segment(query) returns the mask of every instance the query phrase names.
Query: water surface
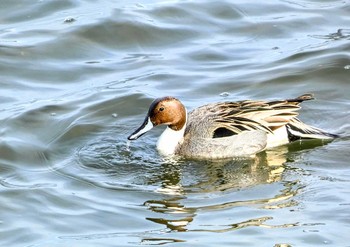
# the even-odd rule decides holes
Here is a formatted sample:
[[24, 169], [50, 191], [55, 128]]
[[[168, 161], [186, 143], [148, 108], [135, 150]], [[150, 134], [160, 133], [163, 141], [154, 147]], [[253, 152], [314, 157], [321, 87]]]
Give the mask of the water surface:
[[[350, 7], [347, 1], [270, 1], [266, 3], [250, 1], [120, 1], [7, 1], [0, 2], [0, 224], [0, 246], [137, 246], [142, 245], [191, 246], [349, 246], [350, 214], [349, 124], [350, 86]], [[330, 143], [311, 141], [291, 144], [261, 153], [254, 159], [213, 162], [188, 160], [167, 160], [157, 154], [155, 144], [161, 129], [154, 130], [127, 147], [126, 138], [142, 121], [149, 105], [156, 96], [172, 95], [180, 98], [189, 109], [211, 102], [227, 100], [292, 98], [308, 92], [314, 93], [317, 99], [303, 104], [300, 119], [343, 137]]]

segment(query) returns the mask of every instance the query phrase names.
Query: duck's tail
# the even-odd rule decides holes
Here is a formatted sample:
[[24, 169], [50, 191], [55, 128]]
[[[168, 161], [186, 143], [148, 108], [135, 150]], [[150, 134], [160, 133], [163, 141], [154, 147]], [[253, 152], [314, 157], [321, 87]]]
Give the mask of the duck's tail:
[[325, 131], [318, 128], [307, 125], [302, 122], [298, 119], [297, 118], [293, 118], [286, 126], [288, 134], [288, 137], [290, 142], [303, 139], [321, 139], [328, 140], [333, 139], [339, 137], [338, 135], [329, 133]]

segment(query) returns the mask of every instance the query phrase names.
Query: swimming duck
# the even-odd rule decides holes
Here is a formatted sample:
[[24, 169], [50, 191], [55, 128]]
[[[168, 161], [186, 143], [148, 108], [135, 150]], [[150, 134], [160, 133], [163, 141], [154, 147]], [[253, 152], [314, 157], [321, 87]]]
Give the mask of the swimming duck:
[[271, 101], [257, 101], [247, 100], [235, 102], [226, 102], [212, 103], [201, 106], [188, 113], [184, 105], [176, 98], [169, 96], [155, 99], [151, 104], [145, 119], [142, 125], [127, 138], [130, 140], [135, 140], [156, 126], [161, 125], [166, 125], [166, 128], [159, 138], [157, 148], [162, 155], [178, 155], [190, 158], [209, 159], [216, 159], [238, 157], [250, 157], [266, 149], [289, 143], [297, 140], [306, 139], [332, 139], [338, 136], [306, 124], [300, 121], [297, 117], [301, 102], [314, 99], [313, 94], [304, 94], [304, 95], [291, 99]]

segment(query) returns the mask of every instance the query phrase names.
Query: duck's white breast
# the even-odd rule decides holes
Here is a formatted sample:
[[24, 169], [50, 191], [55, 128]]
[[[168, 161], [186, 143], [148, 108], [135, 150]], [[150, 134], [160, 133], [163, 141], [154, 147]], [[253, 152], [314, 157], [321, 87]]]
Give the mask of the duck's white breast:
[[175, 153], [176, 148], [179, 143], [183, 138], [185, 127], [181, 130], [177, 131], [170, 129], [172, 128], [167, 127], [158, 139], [157, 146], [158, 151], [163, 155], [171, 155]]

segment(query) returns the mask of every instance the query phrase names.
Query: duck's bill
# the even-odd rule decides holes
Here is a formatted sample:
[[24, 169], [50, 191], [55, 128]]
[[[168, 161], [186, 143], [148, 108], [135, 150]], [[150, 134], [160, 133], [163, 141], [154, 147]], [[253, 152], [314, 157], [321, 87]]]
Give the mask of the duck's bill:
[[144, 134], [153, 128], [154, 126], [149, 117], [146, 117], [145, 120], [141, 126], [128, 137], [128, 140], [135, 140], [137, 139]]

